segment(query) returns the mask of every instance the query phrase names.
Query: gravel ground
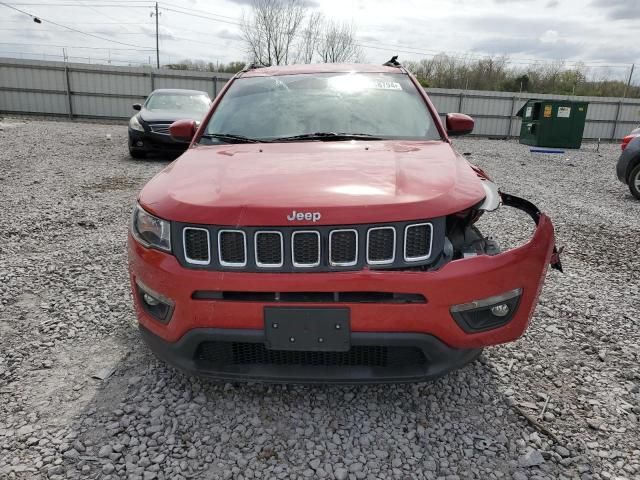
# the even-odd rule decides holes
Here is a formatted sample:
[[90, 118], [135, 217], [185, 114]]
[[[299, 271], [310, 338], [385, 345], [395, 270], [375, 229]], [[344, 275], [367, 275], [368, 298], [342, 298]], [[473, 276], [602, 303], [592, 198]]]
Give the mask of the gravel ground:
[[[127, 157], [124, 126], [27, 121], [19, 124], [0, 125], [0, 383], [0, 478], [212, 478], [305, 478], [554, 479], [640, 479], [639, 261], [640, 205], [613, 176], [619, 146], [586, 144], [582, 150], [559, 156], [529, 154], [528, 148], [513, 142], [472, 139], [456, 140], [459, 150], [489, 172], [505, 191], [528, 198], [553, 217], [564, 253], [565, 274], [550, 272], [531, 328], [520, 341], [486, 350], [478, 362], [432, 383], [387, 386], [276, 386], [209, 383], [174, 371], [153, 358], [138, 338], [126, 274], [125, 236], [131, 210], [140, 187], [169, 162], [165, 159], [134, 161]], [[505, 209], [482, 219], [484, 229], [509, 246], [526, 240], [532, 229], [525, 215]]]

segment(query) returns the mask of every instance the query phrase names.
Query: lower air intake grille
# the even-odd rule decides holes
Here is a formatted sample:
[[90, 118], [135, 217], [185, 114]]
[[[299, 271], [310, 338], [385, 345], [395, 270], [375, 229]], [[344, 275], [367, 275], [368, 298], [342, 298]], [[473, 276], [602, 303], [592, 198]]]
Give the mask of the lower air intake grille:
[[260, 343], [230, 342], [204, 342], [197, 348], [196, 359], [200, 362], [221, 365], [285, 365], [308, 366], [337, 366], [398, 367], [424, 364], [426, 360], [421, 350], [415, 347], [356, 346], [354, 346], [347, 352], [278, 351], [266, 349], [264, 345]]
[[190, 263], [199, 264], [208, 264], [210, 260], [209, 234], [207, 230], [196, 228], [184, 228], [184, 252], [186, 261]]
[[430, 255], [431, 245], [432, 228], [430, 224], [421, 224], [419, 225], [411, 225], [406, 227], [405, 240], [405, 251], [404, 255], [406, 260], [418, 260], [426, 258]]
[[235, 266], [242, 266], [246, 264], [246, 238], [243, 231], [221, 230], [219, 234], [220, 262], [224, 265]]

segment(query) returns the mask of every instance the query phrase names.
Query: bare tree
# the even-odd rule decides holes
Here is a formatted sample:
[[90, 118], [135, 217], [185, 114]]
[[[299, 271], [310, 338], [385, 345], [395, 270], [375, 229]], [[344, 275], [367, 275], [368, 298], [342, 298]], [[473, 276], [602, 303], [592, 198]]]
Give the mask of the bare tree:
[[317, 43], [317, 52], [323, 62], [328, 63], [358, 62], [362, 57], [362, 51], [356, 40], [356, 32], [353, 24], [345, 23], [338, 23], [333, 21], [329, 21], [325, 23]]
[[319, 12], [313, 12], [308, 16], [300, 35], [300, 40], [298, 43], [298, 53], [296, 58], [296, 62], [305, 64], [312, 63], [315, 55], [317, 42], [321, 35], [325, 21], [324, 16]]
[[302, 0], [254, 0], [249, 14], [243, 16], [241, 29], [249, 52], [255, 62], [265, 65], [276, 65], [287, 64], [292, 54], [295, 39], [299, 35], [306, 13], [306, 8]]

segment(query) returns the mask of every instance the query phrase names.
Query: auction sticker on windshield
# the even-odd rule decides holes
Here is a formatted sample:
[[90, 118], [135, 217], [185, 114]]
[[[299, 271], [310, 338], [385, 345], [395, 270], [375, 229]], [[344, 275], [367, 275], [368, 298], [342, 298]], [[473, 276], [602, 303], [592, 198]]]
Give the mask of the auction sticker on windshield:
[[391, 90], [402, 90], [402, 88], [400, 84], [396, 82], [377, 80], [374, 84], [374, 88], [378, 89]]

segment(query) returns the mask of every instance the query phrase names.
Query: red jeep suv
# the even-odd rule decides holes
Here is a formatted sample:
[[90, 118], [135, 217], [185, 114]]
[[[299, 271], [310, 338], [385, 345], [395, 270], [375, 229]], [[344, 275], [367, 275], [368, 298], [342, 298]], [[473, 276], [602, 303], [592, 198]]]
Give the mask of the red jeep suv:
[[[415, 77], [393, 61], [382, 66], [329, 64], [247, 68], [229, 81], [198, 128], [193, 120], [178, 120], [169, 129], [174, 138], [192, 141], [188, 150], [151, 180], [138, 196], [128, 242], [131, 284], [142, 336], [158, 357], [183, 370], [220, 379], [286, 382], [392, 382], [417, 381], [441, 375], [476, 358], [482, 347], [516, 340], [528, 327], [549, 263], [560, 269], [551, 220], [528, 201], [501, 192], [482, 170], [470, 164], [452, 148], [449, 136], [472, 132], [474, 120], [462, 114], [447, 114], [445, 125]], [[479, 217], [504, 205], [526, 211], [538, 226], [527, 244], [502, 252], [473, 225]]]

